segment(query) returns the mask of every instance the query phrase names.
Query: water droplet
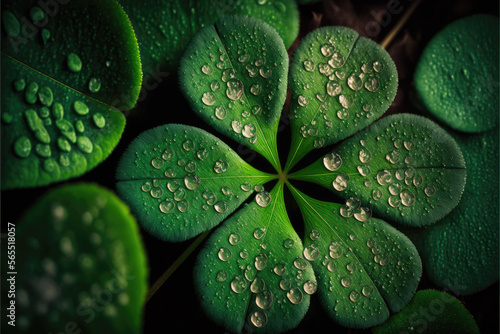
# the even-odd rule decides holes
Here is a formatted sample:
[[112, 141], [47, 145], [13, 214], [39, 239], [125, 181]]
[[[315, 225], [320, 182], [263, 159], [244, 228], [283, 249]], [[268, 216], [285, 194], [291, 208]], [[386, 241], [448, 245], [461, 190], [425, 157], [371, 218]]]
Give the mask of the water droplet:
[[369, 112], [372, 108], [373, 107], [369, 104], [365, 104], [364, 106], [363, 104], [363, 109], [365, 112]]
[[349, 276], [345, 276], [341, 278], [341, 284], [342, 286], [347, 288], [347, 287], [351, 286], [352, 282], [352, 278]]
[[32, 145], [30, 139], [25, 136], [20, 136], [22, 137], [18, 138], [14, 144], [14, 151], [19, 158], [24, 158], [28, 157], [31, 151]]
[[369, 297], [373, 295], [374, 289], [372, 286], [367, 285], [362, 288], [362, 294], [367, 297]]
[[329, 254], [331, 258], [336, 259], [340, 258], [341, 257], [343, 253], [343, 249], [341, 245], [337, 242], [332, 242], [329, 246]]
[[271, 291], [267, 290], [261, 292], [256, 295], [256, 305], [260, 308], [264, 310], [269, 309], [271, 306], [273, 302], [273, 295]]
[[349, 262], [346, 266], [346, 268], [351, 274], [355, 272], [357, 268], [356, 264], [353, 262]]
[[287, 291], [291, 288], [291, 284], [289, 280], [285, 279], [282, 279], [279, 284], [281, 289], [285, 291]]
[[49, 145], [43, 144], [37, 144], [36, 147], [36, 152], [39, 156], [47, 158], [51, 156], [51, 150]]
[[373, 64], [373, 69], [377, 72], [381, 72], [383, 70], [384, 66], [383, 64], [378, 61], [375, 61]]
[[222, 261], [227, 262], [231, 258], [232, 254], [231, 250], [229, 248], [225, 247], [221, 247], [218, 252], [218, 258]]
[[363, 72], [364, 73], [371, 73], [372, 71], [372, 67], [368, 66], [370, 65], [364, 64], [363, 64], [361, 68], [361, 69]]
[[241, 131], [242, 135], [246, 138], [251, 138], [255, 136], [256, 132], [256, 128], [254, 124], [252, 123], [245, 125]]
[[77, 114], [81, 115], [85, 115], [88, 114], [89, 110], [88, 106], [83, 102], [81, 101], [75, 101], [73, 105], [74, 110]]
[[328, 62], [329, 65], [334, 68], [339, 68], [343, 66], [345, 62], [345, 58], [339, 53], [334, 53], [332, 56], [332, 57]]
[[338, 110], [336, 114], [339, 119], [341, 120], [345, 120], [347, 119], [349, 115], [349, 111], [346, 109], [341, 109], [343, 110]]
[[231, 126], [234, 132], [237, 133], [241, 133], [243, 128], [241, 121], [237, 120], [235, 120], [231, 122]]
[[144, 192], [148, 192], [151, 190], [151, 186], [152, 187], [150, 182], [148, 181], [147, 181], [141, 186], [141, 190]]
[[38, 97], [40, 101], [41, 104], [46, 106], [49, 107], [52, 105], [53, 101], [53, 94], [52, 90], [48, 87], [42, 87], [38, 92]]
[[341, 216], [347, 218], [351, 217], [353, 214], [354, 213], [353, 210], [346, 205], [342, 205], [339, 210]]
[[216, 280], [219, 282], [223, 282], [227, 280], [228, 276], [228, 273], [226, 271], [222, 270], [221, 270], [217, 273], [216, 278]]
[[400, 201], [401, 202], [399, 197], [395, 196], [390, 196], [388, 200], [388, 204], [392, 207], [397, 207], [400, 205]]
[[415, 187], [419, 187], [422, 186], [423, 182], [423, 178], [421, 174], [417, 173], [416, 173], [413, 179], [413, 183]]
[[[256, 311], [251, 314], [250, 319], [251, 322], [255, 327], [260, 328], [264, 327], [267, 323], [267, 316], [264, 312], [260, 311]], [[264, 2], [265, 4], [265, 0], [259, 0], [257, 1]]]
[[235, 78], [236, 71], [233, 69], [227, 69], [223, 71], [221, 79], [223, 82], [227, 82], [232, 79]]
[[247, 192], [251, 191], [253, 187], [251, 183], [250, 182], [246, 182], [242, 184], [241, 184], [240, 188], [244, 191]]
[[155, 169], [159, 169], [163, 167], [164, 163], [164, 161], [159, 158], [156, 157], [151, 160], [151, 164]]
[[171, 161], [174, 155], [174, 153], [173, 149], [170, 148], [166, 148], [162, 154], [162, 159], [166, 161]]
[[174, 195], [173, 197], [175, 201], [179, 201], [183, 200], [186, 196], [186, 192], [183, 188], [179, 188], [181, 189], [177, 189], [174, 193]]
[[160, 187], [153, 187], [150, 192], [151, 197], [156, 198], [161, 198], [163, 195], [163, 189]]
[[98, 78], [91, 78], [88, 85], [90, 92], [95, 93], [96, 93], [100, 90], [101, 86], [101, 80]]
[[261, 85], [259, 83], [255, 83], [251, 85], [250, 89], [250, 93], [256, 96], [260, 94], [261, 90]]
[[219, 213], [223, 213], [227, 211], [228, 207], [227, 203], [224, 201], [219, 201], [214, 204], [214, 209]]
[[299, 95], [298, 98], [298, 104], [303, 107], [305, 107], [308, 103], [308, 101], [306, 97], [302, 95]]
[[310, 60], [305, 60], [303, 63], [304, 69], [309, 72], [311, 72], [315, 69], [315, 65], [314, 61]]
[[338, 83], [334, 81], [329, 81], [326, 86], [326, 90], [327, 94], [333, 97], [339, 95], [342, 91], [342, 86]]
[[330, 260], [327, 260], [326, 265], [327, 270], [330, 272], [334, 272], [336, 268], [336, 266], [334, 262]]
[[323, 163], [326, 169], [332, 171], [338, 170], [342, 165], [342, 158], [336, 153], [328, 153], [323, 159]]
[[362, 166], [357, 166], [357, 169], [360, 175], [363, 176], [368, 176], [372, 173], [371, 169], [369, 165], [360, 165]]
[[308, 262], [302, 258], [299, 257], [294, 260], [294, 265], [297, 269], [301, 270], [305, 270], [308, 266]]
[[433, 197], [436, 193], [436, 188], [432, 185], [427, 185], [424, 189], [424, 193], [429, 197]]
[[286, 265], [282, 262], [277, 264], [276, 265], [274, 268], [274, 273], [279, 276], [283, 276], [287, 271]]
[[344, 95], [340, 95], [339, 97], [339, 101], [343, 107], [343, 108], [348, 109], [351, 107], [354, 101], [354, 100], [352, 97]]
[[310, 295], [314, 294], [317, 290], [317, 283], [313, 281], [309, 280], [305, 282], [303, 286], [304, 292]]
[[299, 288], [295, 287], [293, 288], [291, 288], [287, 293], [287, 297], [289, 301], [293, 304], [300, 304], [303, 298], [303, 296], [302, 292]]
[[398, 182], [396, 182], [389, 185], [389, 191], [391, 194], [392, 195], [399, 195], [401, 193], [402, 187], [400, 183]]
[[247, 62], [250, 58], [250, 56], [246, 53], [241, 54], [238, 58], [238, 60], [240, 63], [244, 63]]
[[248, 254], [248, 251], [245, 249], [243, 249], [240, 253], [240, 257], [243, 259], [247, 258]]
[[325, 145], [325, 139], [321, 137], [319, 137], [315, 139], [313, 143], [313, 147], [317, 149], [321, 148], [322, 147]]
[[272, 73], [272, 70], [269, 68], [261, 68], [259, 71], [259, 73], [262, 77], [266, 79], [271, 77]]
[[260, 271], [264, 269], [267, 265], [267, 257], [266, 255], [261, 253], [255, 257], [255, 261], [254, 264], [256, 269]]
[[88, 154], [92, 153], [93, 149], [93, 145], [89, 138], [85, 136], [79, 136], [77, 139], [77, 145], [79, 149], [83, 152]]
[[334, 47], [333, 45], [329, 44], [324, 44], [320, 49], [321, 52], [323, 56], [328, 58], [332, 56], [335, 48]]
[[202, 96], [202, 101], [205, 105], [210, 106], [214, 104], [215, 104], [216, 98], [215, 94], [212, 92], [205, 92]]
[[373, 77], [366, 79], [365, 85], [364, 85], [367, 90], [371, 92], [376, 92], [379, 88], [379, 83], [377, 79]]
[[186, 188], [190, 190], [195, 190], [200, 186], [201, 182], [200, 178], [196, 175], [192, 174], [189, 174], [185, 176], [184, 181]]
[[413, 150], [414, 148], [414, 143], [411, 141], [404, 141], [404, 147], [409, 151]]
[[377, 180], [377, 181], [381, 186], [385, 186], [386, 185], [392, 181], [392, 176], [389, 170], [386, 169], [379, 171], [376, 176]]
[[295, 243], [293, 239], [289, 238], [285, 240], [284, 239], [283, 246], [286, 249], [290, 249], [294, 246], [294, 242]]
[[328, 76], [332, 75], [333, 71], [332, 67], [327, 64], [321, 63], [318, 65], [318, 69], [320, 73], [326, 76]]
[[215, 80], [211, 82], [210, 86], [211, 90], [215, 92], [216, 91], [220, 89], [220, 85], [219, 81]]
[[393, 151], [386, 154], [386, 159], [389, 163], [394, 164], [398, 163], [400, 160], [400, 155], [397, 151], [393, 150]]
[[242, 97], [244, 90], [243, 83], [238, 79], [234, 78], [227, 81], [227, 87], [226, 94], [229, 99], [234, 100], [238, 100]]
[[59, 137], [57, 140], [57, 144], [60, 150], [64, 152], [68, 152], [71, 151], [71, 146], [69, 142], [63, 137]]
[[215, 173], [220, 174], [226, 172], [228, 168], [228, 163], [225, 161], [221, 159], [220, 159], [216, 161], [213, 168]]
[[93, 116], [93, 120], [95, 125], [99, 128], [101, 129], [105, 126], [106, 122], [106, 121], [104, 117], [101, 113], [95, 113]]
[[303, 252], [304, 257], [309, 261], [314, 261], [318, 258], [319, 254], [319, 249], [314, 245], [310, 245], [306, 247]]
[[238, 294], [244, 292], [246, 289], [248, 285], [247, 281], [242, 276], [236, 275], [231, 282], [231, 288], [233, 291], [234, 292]]
[[4, 28], [7, 34], [8, 35], [13, 36], [17, 36], [21, 33], [21, 28], [20, 24], [18, 20], [11, 11], [10, 11], [4, 10], [6, 11], [3, 11], [2, 19]]
[[208, 64], [206, 64], [201, 67], [202, 74], [203, 72], [206, 75], [211, 75], [213, 72], [213, 68]]
[[342, 174], [338, 174], [332, 184], [334, 189], [338, 191], [343, 191], [346, 189], [349, 182], [349, 176], [348, 174], [340, 173]]
[[175, 203], [172, 199], [168, 198], [167, 198], [159, 204], [159, 207], [160, 211], [167, 214], [172, 212], [175, 208]]
[[265, 230], [266, 232], [265, 228], [257, 228], [256, 230], [255, 228], [253, 235], [255, 239], [261, 239], [265, 234]]
[[264, 192], [258, 193], [256, 196], [256, 203], [261, 207], [265, 207], [270, 204], [271, 200], [271, 195], [269, 192], [265, 191]]
[[67, 57], [67, 65], [69, 70], [73, 72], [77, 72], [81, 71], [82, 67], [82, 62], [78, 55], [77, 55], [74, 53], [69, 53]]
[[312, 241], [316, 241], [316, 240], [320, 239], [321, 235], [321, 232], [317, 230], [311, 230], [310, 234], [309, 235], [309, 236]]
[[[363, 83], [362, 76], [360, 75], [354, 74], [350, 76], [347, 81], [348, 85], [353, 91], [357, 91], [361, 89], [363, 85]], [[366, 82], [365, 85], [366, 87]]]
[[349, 298], [352, 302], [358, 302], [360, 300], [361, 296], [361, 294], [356, 290], [354, 290], [350, 293]]
[[225, 119], [227, 115], [227, 111], [225, 107], [222, 105], [220, 106], [215, 108], [215, 116], [220, 120], [221, 120]]
[[371, 153], [368, 149], [364, 148], [359, 151], [359, 155], [358, 156], [361, 163], [366, 163], [370, 162], [372, 158], [372, 154]]

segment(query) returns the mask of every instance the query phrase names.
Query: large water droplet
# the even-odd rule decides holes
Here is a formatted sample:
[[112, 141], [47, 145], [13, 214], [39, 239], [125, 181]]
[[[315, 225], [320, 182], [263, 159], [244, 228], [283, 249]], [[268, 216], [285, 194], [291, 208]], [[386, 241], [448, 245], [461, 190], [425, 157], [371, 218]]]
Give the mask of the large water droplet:
[[172, 199], [168, 198], [167, 199], [163, 201], [159, 204], [159, 208], [161, 212], [166, 213], [171, 213], [175, 208], [175, 203]]
[[315, 69], [315, 65], [314, 61], [310, 60], [305, 60], [303, 63], [304, 69], [309, 72], [311, 72]]
[[213, 69], [210, 64], [206, 64], [201, 67], [202, 74], [203, 72], [206, 75], [211, 75], [213, 73]]
[[349, 176], [348, 174], [340, 173], [342, 174], [338, 174], [332, 184], [334, 189], [338, 191], [343, 191], [346, 189], [349, 182]]
[[308, 103], [308, 101], [306, 97], [302, 95], [299, 95], [298, 98], [298, 104], [303, 107], [305, 107]]
[[286, 273], [287, 269], [285, 263], [281, 263], [283, 262], [276, 264], [276, 266], [274, 268], [274, 273], [279, 276], [283, 276]]
[[287, 238], [289, 239], [284, 240], [283, 245], [284, 248], [286, 249], [290, 249], [294, 246], [294, 242], [295, 243], [293, 239]]
[[321, 235], [321, 232], [317, 230], [311, 230], [310, 234], [309, 235], [309, 236], [312, 241], [316, 241], [316, 240], [320, 239]]
[[216, 278], [216, 280], [219, 282], [223, 282], [227, 280], [228, 276], [228, 273], [226, 271], [222, 270], [221, 270], [217, 273]]
[[267, 265], [267, 257], [266, 255], [261, 253], [255, 257], [255, 261], [254, 264], [256, 269], [260, 271], [264, 269]]
[[373, 64], [373, 69], [377, 72], [381, 72], [383, 70], [384, 66], [381, 62], [377, 61], [376, 60]]
[[345, 62], [345, 58], [339, 53], [334, 53], [332, 56], [332, 57], [328, 62], [329, 65], [334, 68], [339, 68], [343, 66]]
[[347, 81], [348, 85], [353, 91], [357, 91], [361, 89], [363, 85], [362, 75], [361, 75], [354, 74], [350, 76]]
[[327, 94], [333, 97], [339, 95], [342, 91], [342, 86], [338, 83], [334, 81], [329, 81], [326, 86], [326, 90]]
[[[260, 328], [264, 327], [267, 323], [267, 316], [264, 312], [260, 311], [256, 311], [251, 314], [250, 319], [251, 322], [255, 327]], [[265, 1], [263, 0], [258, 0], [261, 1]]]
[[351, 286], [352, 282], [352, 278], [349, 276], [345, 276], [341, 278], [341, 284], [342, 286], [347, 288], [347, 287]]
[[358, 302], [360, 300], [361, 296], [361, 294], [356, 290], [354, 290], [350, 293], [349, 298], [352, 302]]
[[256, 96], [260, 94], [261, 90], [261, 85], [259, 83], [255, 83], [250, 86], [250, 93]]
[[432, 185], [427, 185], [424, 189], [424, 193], [429, 197], [433, 197], [436, 193], [436, 188]]
[[281, 289], [285, 291], [288, 291], [291, 287], [291, 283], [290, 281], [286, 279], [282, 279], [279, 284]]
[[305, 247], [303, 251], [304, 258], [308, 260], [309, 261], [315, 261], [319, 256], [319, 249], [314, 245], [310, 245], [306, 247]]
[[220, 159], [216, 161], [214, 165], [214, 172], [218, 174], [226, 172], [228, 168], [228, 163], [225, 161], [221, 159]]
[[293, 304], [300, 304], [303, 298], [303, 296], [302, 292], [299, 288], [295, 287], [293, 288], [291, 288], [287, 293], [287, 297], [289, 301]]
[[90, 92], [95, 93], [99, 92], [99, 91], [101, 87], [101, 80], [98, 78], [93, 78], [95, 77], [91, 78], [89, 82], [88, 87], [90, 91]]
[[69, 53], [67, 57], [67, 65], [69, 70], [73, 72], [77, 72], [81, 71], [82, 67], [82, 62], [78, 55], [77, 55], [74, 53]]
[[331, 258], [336, 259], [340, 258], [341, 257], [343, 253], [343, 249], [341, 245], [337, 242], [332, 242], [329, 246], [329, 254]]
[[401, 202], [399, 197], [395, 196], [390, 196], [388, 200], [388, 204], [392, 207], [397, 207], [400, 205], [400, 201]]
[[367, 90], [371, 92], [376, 92], [379, 88], [379, 83], [377, 79], [372, 77], [366, 80], [365, 85], [364, 85]]
[[348, 109], [352, 106], [354, 101], [353, 97], [344, 95], [340, 95], [339, 97], [339, 101], [343, 107], [343, 108]]
[[232, 257], [232, 253], [230, 249], [226, 247], [221, 247], [218, 252], [218, 258], [222, 261], [226, 262], [227, 261]]
[[232, 233], [231, 233], [228, 240], [231, 245], [236, 245], [241, 241], [241, 237], [240, 234], [234, 232]]
[[190, 190], [195, 190], [200, 186], [201, 182], [200, 178], [196, 175], [192, 174], [189, 174], [185, 176], [184, 181], [186, 188]]
[[389, 163], [394, 164], [398, 163], [400, 160], [400, 155], [397, 151], [393, 150], [386, 155], [386, 159]]
[[390, 171], [386, 169], [379, 171], [376, 176], [377, 180], [377, 181], [380, 185], [384, 186], [391, 182], [392, 178], [392, 175]]
[[256, 128], [254, 124], [252, 123], [251, 123], [244, 126], [241, 132], [243, 136], [247, 138], [251, 138], [255, 136], [256, 132]]
[[362, 288], [362, 294], [367, 297], [369, 297], [373, 295], [374, 289], [372, 286], [367, 285]]
[[308, 262], [302, 258], [299, 257], [294, 260], [294, 265], [297, 269], [301, 270], [305, 270], [308, 266]]
[[261, 292], [256, 295], [256, 305], [260, 308], [264, 310], [269, 309], [271, 306], [273, 302], [273, 295], [271, 291], [267, 290]]
[[242, 276], [236, 275], [231, 282], [231, 287], [232, 291], [238, 294], [244, 292], [246, 289], [248, 285], [247, 281]]
[[314, 294], [317, 290], [317, 283], [313, 281], [309, 280], [305, 282], [303, 286], [304, 292], [310, 295]]
[[235, 79], [230, 79], [227, 83], [227, 87], [226, 94], [229, 99], [234, 100], [238, 100], [242, 97], [244, 89], [243, 84], [239, 79], [233, 78]]
[[265, 230], [266, 232], [265, 228], [257, 228], [256, 230], [255, 228], [253, 235], [255, 239], [261, 239], [265, 234]]
[[364, 148], [360, 150], [359, 153], [358, 157], [361, 163], [366, 163], [370, 162], [372, 158], [372, 154], [371, 153], [368, 149]]
[[228, 207], [227, 203], [224, 201], [219, 201], [215, 203], [214, 206], [215, 211], [217, 211], [219, 213], [223, 213], [227, 211]]
[[214, 93], [212, 92], [205, 92], [202, 96], [202, 101], [205, 105], [210, 106], [216, 103], [216, 97]]
[[342, 159], [339, 154], [335, 153], [328, 153], [323, 159], [323, 163], [326, 169], [331, 170], [329, 171], [334, 171], [338, 169], [342, 166]]
[[31, 151], [32, 145], [30, 139], [25, 136], [20, 136], [22, 137], [18, 138], [14, 144], [14, 151], [18, 157], [24, 158], [28, 157]]
[[270, 204], [271, 200], [271, 195], [269, 192], [265, 191], [264, 192], [258, 193], [256, 196], [256, 203], [261, 207], [265, 207]]

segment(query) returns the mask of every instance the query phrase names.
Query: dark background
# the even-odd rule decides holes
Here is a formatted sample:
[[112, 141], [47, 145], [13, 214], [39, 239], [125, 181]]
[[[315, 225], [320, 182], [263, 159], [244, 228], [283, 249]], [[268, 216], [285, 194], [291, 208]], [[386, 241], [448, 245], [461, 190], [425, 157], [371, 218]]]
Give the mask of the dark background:
[[[412, 103], [412, 77], [417, 62], [423, 49], [432, 36], [454, 20], [478, 13], [499, 14], [499, 1], [460, 0], [456, 1], [436, 1], [424, 0], [387, 49], [396, 63], [400, 82], [397, 96], [392, 106], [385, 115], [402, 112], [420, 113]], [[114, 175], [118, 161], [125, 149], [135, 137], [145, 130], [166, 123], [179, 123], [193, 125], [214, 133], [208, 126], [195, 116], [179, 89], [177, 76], [172, 73], [152, 91], [143, 92], [143, 99], [133, 111], [128, 114], [126, 128], [121, 141], [109, 158], [93, 170], [79, 178], [60, 183], [59, 185], [80, 182], [94, 182], [114, 190]], [[198, 250], [196, 250], [153, 297], [145, 307], [144, 322], [144, 332], [197, 333], [202, 332], [225, 333], [224, 329], [216, 327], [204, 314], [199, 305], [192, 281], [192, 270]], [[318, 27], [328, 25], [341, 25], [353, 28], [363, 35], [380, 42], [402, 16], [413, 1], [403, 0], [393, 2], [393, 12], [384, 12], [388, 7], [388, 1], [323, 0], [325, 1], [300, 7], [300, 34], [289, 52], [295, 48], [301, 37]], [[472, 296], [457, 296], [472, 314], [483, 333], [499, 333], [499, 287], [498, 282], [485, 290]], [[172, 244], [159, 241], [141, 229], [142, 236], [148, 257], [150, 270], [150, 286], [193, 241]], [[1, 205], [2, 231], [6, 229], [6, 222], [17, 222], [24, 211], [51, 187], [43, 187], [34, 189], [2, 191]], [[336, 325], [323, 310], [316, 295], [312, 295], [309, 311], [299, 326], [289, 333], [322, 333], [326, 332], [349, 333], [361, 333], [370, 331], [347, 329]], [[259, 156], [255, 157], [224, 136], [217, 134], [253, 166], [265, 171], [272, 172], [271, 166]], [[299, 235], [303, 235], [301, 216], [290, 195], [286, 192], [289, 215]], [[328, 191], [304, 184], [297, 184], [301, 190], [315, 197], [335, 201], [333, 195]], [[290, 135], [288, 127], [284, 127], [278, 138], [281, 157], [284, 162], [288, 148]], [[305, 158], [297, 167], [303, 166], [329, 151], [331, 147], [324, 150], [317, 150]], [[424, 267], [424, 274], [418, 289], [438, 288], [426, 279]], [[287, 124], [287, 104], [281, 121], [283, 125]]]

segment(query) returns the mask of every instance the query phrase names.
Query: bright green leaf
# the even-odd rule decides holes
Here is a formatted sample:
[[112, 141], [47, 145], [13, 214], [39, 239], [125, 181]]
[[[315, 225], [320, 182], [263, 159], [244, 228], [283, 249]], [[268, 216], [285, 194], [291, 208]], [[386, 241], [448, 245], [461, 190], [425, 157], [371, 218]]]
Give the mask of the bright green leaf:
[[[352, 199], [344, 205], [319, 201], [307, 196], [291, 186], [291, 191], [298, 203], [305, 221], [304, 256], [311, 261], [318, 281], [318, 293], [327, 313], [336, 321], [346, 327], [367, 328], [382, 323], [389, 317], [389, 311], [398, 312], [409, 302], [416, 290], [422, 271], [421, 261], [415, 247], [407, 237], [382, 220], [368, 217], [358, 212], [363, 210], [360, 202]], [[345, 213], [350, 210], [350, 215]]]
[[218, 324], [233, 332], [241, 332], [244, 327], [254, 332], [279, 333], [296, 327], [307, 311], [310, 299], [310, 294], [316, 291], [316, 281], [311, 266], [303, 257], [303, 248], [301, 240], [295, 232], [287, 216], [283, 196], [283, 184], [279, 183], [270, 193], [262, 192], [257, 194], [255, 200], [237, 212], [214, 232], [199, 255], [194, 274], [196, 286], [199, 292], [202, 306], [209, 317]]
[[156, 71], [160, 69], [171, 71], [175, 71], [182, 55], [190, 40], [201, 28], [212, 25], [220, 18], [230, 15], [239, 15], [253, 17], [263, 20], [275, 28], [283, 40], [288, 49], [298, 35], [299, 19], [297, 6], [294, 0], [215, 0], [180, 1], [176, 0], [162, 0], [144, 6], [142, 2], [131, 0], [119, 0], [129, 15], [140, 42], [142, 64], [146, 75], [151, 71]]
[[396, 94], [398, 82], [396, 67], [389, 55], [381, 46], [369, 39], [362, 37], [355, 31], [346, 27], [325, 27], [316, 30], [304, 38], [294, 52], [290, 67], [290, 88], [292, 92], [291, 119], [292, 141], [287, 163], [286, 170], [290, 170], [305, 154], [316, 148], [335, 143], [353, 134], [372, 123], [388, 109]]
[[[31, 2], [25, 1], [2, 3], [2, 9], [9, 20], [4, 22], [2, 50], [2, 185], [2, 189], [40, 186], [78, 176], [93, 168], [108, 156], [117, 144], [124, 129], [125, 119], [122, 113], [109, 106], [132, 107], [137, 99], [141, 80], [141, 75], [138, 48], [131, 25], [121, 7], [113, 0], [100, 1], [93, 0], [71, 2], [51, 8], [49, 13], [45, 13]], [[25, 13], [33, 13], [31, 20], [37, 20], [35, 27]], [[19, 22], [20, 30], [11, 27]], [[26, 38], [26, 34], [33, 34], [32, 38]]]
[[[130, 214], [129, 209], [111, 192], [95, 185], [79, 184], [57, 188], [43, 197], [28, 211], [17, 225], [15, 233], [17, 250], [15, 262], [16, 280], [16, 328], [23, 332], [50, 332], [57, 333], [69, 328], [87, 333], [141, 333], [142, 310], [147, 288], [147, 274], [146, 259], [136, 222]], [[7, 295], [8, 284], [2, 284], [3, 296]], [[2, 252], [3, 263], [7, 263], [7, 252]]]
[[406, 232], [415, 243], [422, 257], [429, 278], [440, 287], [444, 287], [461, 294], [473, 294], [486, 288], [498, 280], [499, 276], [499, 250], [498, 246], [499, 230], [498, 218], [499, 214], [499, 185], [498, 174], [499, 152], [499, 129], [480, 135], [455, 135], [456, 140], [464, 155], [468, 172], [467, 180], [462, 198], [459, 205], [447, 216], [435, 224], [423, 229], [410, 229]]
[[241, 17], [230, 17], [220, 21], [214, 26], [210, 26], [201, 30], [190, 43], [182, 60], [179, 73], [181, 87], [195, 111], [217, 130], [240, 143], [253, 149], [268, 159], [276, 169], [280, 169], [276, 140], [278, 122], [286, 96], [288, 61], [286, 50], [281, 39], [274, 29], [262, 21]]
[[454, 22], [447, 26], [432, 39], [426, 47], [418, 64], [415, 74], [415, 87], [421, 101], [430, 112], [445, 123], [458, 130], [466, 132], [480, 132], [492, 129], [498, 125], [499, 117], [499, 92], [498, 88], [499, 66], [499, 17], [488, 15], [474, 15]]
[[479, 333], [479, 329], [473, 317], [459, 300], [446, 293], [433, 290], [420, 290], [415, 296], [411, 302], [399, 313], [391, 317], [387, 322], [380, 326], [373, 329], [373, 334], [413, 333], [426, 333], [431, 334], [435, 333], [466, 334], [472, 334]]
[[193, 237], [217, 225], [243, 203], [253, 192], [256, 185], [262, 184], [274, 178], [274, 176], [258, 171], [246, 163], [227, 145], [212, 135], [200, 129], [183, 125], [171, 124], [154, 128], [143, 133], [133, 141], [124, 154], [117, 168], [117, 191], [128, 204], [144, 228], [153, 235], [163, 240], [174, 241], [182, 241]]
[[289, 178], [315, 182], [346, 198], [355, 197], [360, 199], [362, 203], [383, 216], [395, 221], [414, 226], [420, 226], [436, 222], [450, 212], [458, 203], [464, 188], [466, 175], [465, 164], [461, 151], [451, 136], [430, 120], [419, 116], [408, 114], [399, 114], [385, 118], [341, 144], [338, 148], [304, 169], [292, 174]]

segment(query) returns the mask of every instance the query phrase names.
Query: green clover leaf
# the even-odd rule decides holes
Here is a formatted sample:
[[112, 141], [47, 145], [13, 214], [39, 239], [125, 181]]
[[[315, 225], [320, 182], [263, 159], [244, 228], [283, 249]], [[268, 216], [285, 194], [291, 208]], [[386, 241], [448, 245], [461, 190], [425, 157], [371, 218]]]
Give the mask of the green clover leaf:
[[142, 76], [137, 41], [130, 22], [120, 5], [113, 0], [73, 1], [42, 9], [29, 1], [7, 1], [2, 3], [3, 27], [1, 59], [3, 92], [2, 99], [2, 189], [33, 187], [44, 185], [78, 176], [92, 169], [107, 157], [118, 143], [125, 125], [125, 116], [116, 108], [129, 109], [133, 107], [138, 98]]
[[[277, 124], [284, 100], [287, 78], [287, 53], [276, 31], [264, 22], [249, 18], [228, 17], [200, 31], [193, 39], [181, 61], [180, 76], [181, 86], [196, 113], [221, 133], [263, 155], [275, 167], [276, 175], [262, 173], [244, 162], [223, 142], [202, 130], [183, 125], [169, 124], [146, 131], [134, 140], [120, 161], [117, 173], [117, 189], [143, 226], [154, 235], [164, 240], [180, 241], [208, 230], [224, 221], [212, 235], [199, 255], [195, 269], [195, 284], [208, 317], [229, 330], [237, 332], [248, 326], [255, 332], [281, 332], [294, 328], [306, 314], [311, 295], [317, 291], [327, 312], [335, 321], [349, 327], [366, 328], [380, 324], [388, 319], [391, 312], [398, 312], [410, 301], [416, 290], [422, 271], [420, 257], [409, 239], [381, 219], [371, 218], [372, 211], [391, 220], [417, 225], [433, 222], [451, 210], [459, 201], [465, 178], [465, 167], [460, 150], [450, 136], [432, 122], [417, 116], [401, 115], [390, 116], [348, 140], [309, 167], [291, 174], [282, 171], [277, 153]], [[391, 59], [383, 49], [346, 28], [331, 27], [314, 32], [302, 41], [293, 58], [290, 79], [293, 95], [300, 91], [308, 102], [294, 111], [299, 138], [301, 126], [317, 126], [317, 135], [325, 139], [322, 145], [331, 144], [367, 126], [386, 110], [394, 97], [397, 84], [397, 73]], [[345, 205], [317, 201], [290, 185], [295, 179], [317, 182], [344, 193], [347, 200]], [[305, 237], [301, 240], [290, 223], [284, 201], [285, 183], [295, 197], [305, 221]], [[313, 149], [315, 140], [313, 135], [297, 147], [293, 143], [287, 169]], [[325, 102], [335, 109], [349, 98], [350, 118], [333, 120]], [[344, 94], [304, 95], [320, 93], [317, 89], [327, 90], [335, 80]], [[278, 179], [269, 193], [261, 184]], [[383, 193], [377, 201], [371, 199], [375, 189]], [[367, 103], [373, 108], [366, 113], [360, 114]], [[320, 64], [309, 66], [304, 57]], [[332, 131], [327, 123], [325, 115], [332, 119]], [[298, 83], [310, 84], [311, 92]], [[256, 191], [254, 199], [248, 200], [252, 191]], [[416, 218], [418, 209], [426, 214]]]

